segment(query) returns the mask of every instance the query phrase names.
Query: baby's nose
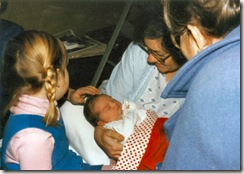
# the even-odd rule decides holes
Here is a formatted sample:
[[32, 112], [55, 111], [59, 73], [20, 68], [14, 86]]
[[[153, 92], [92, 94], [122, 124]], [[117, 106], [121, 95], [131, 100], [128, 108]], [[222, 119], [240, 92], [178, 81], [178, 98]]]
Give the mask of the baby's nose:
[[114, 107], [116, 104], [116, 102], [111, 101], [110, 104], [111, 107]]

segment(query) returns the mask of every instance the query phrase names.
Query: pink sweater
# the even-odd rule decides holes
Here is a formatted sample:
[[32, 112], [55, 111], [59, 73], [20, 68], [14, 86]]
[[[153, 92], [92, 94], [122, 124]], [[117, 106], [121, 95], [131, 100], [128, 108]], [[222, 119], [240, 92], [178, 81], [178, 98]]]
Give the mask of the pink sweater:
[[[9, 162], [20, 164], [20, 169], [23, 170], [52, 170], [52, 163], [51, 159], [54, 146], [54, 139], [51, 134], [47, 132], [37, 128], [27, 128], [20, 131], [13, 136], [7, 149], [7, 156], [6, 160]], [[13, 114], [36, 114], [41, 116], [45, 116], [47, 110], [49, 105], [49, 100], [26, 95], [24, 95], [19, 98], [19, 102], [17, 106], [10, 109]]]
[[[7, 157], [6, 158], [7, 162], [15, 163], [20, 164], [20, 170], [52, 170], [52, 154], [54, 147], [54, 139], [51, 134], [47, 132], [37, 128], [26, 128], [16, 133], [11, 139], [6, 153]], [[44, 117], [49, 106], [49, 101], [46, 99], [42, 99], [32, 96], [24, 95], [19, 98], [19, 102], [17, 106], [9, 109], [14, 114], [36, 114]], [[111, 170], [113, 164], [107, 165], [102, 167], [102, 170]], [[59, 113], [58, 120], [60, 116]]]

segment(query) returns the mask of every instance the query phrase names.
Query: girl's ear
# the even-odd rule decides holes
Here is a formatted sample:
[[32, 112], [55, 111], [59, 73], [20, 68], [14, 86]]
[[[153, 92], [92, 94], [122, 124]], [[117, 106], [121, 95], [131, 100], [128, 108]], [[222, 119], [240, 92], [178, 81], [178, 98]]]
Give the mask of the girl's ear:
[[193, 25], [189, 25], [191, 24], [187, 25], [187, 29], [190, 30], [191, 33], [194, 40], [195, 40], [197, 48], [198, 48], [198, 52], [202, 51], [205, 48], [209, 45], [207, 36], [202, 33], [200, 29], [197, 26]]
[[106, 123], [103, 121], [98, 121], [97, 124], [98, 126], [102, 126]]
[[58, 67], [56, 70], [57, 73], [60, 73], [60, 69]]
[[[59, 77], [58, 77], [60, 73], [60, 69], [58, 68], [56, 69], [57, 75], [57, 79], [59, 79]], [[60, 85], [57, 80], [56, 88], [57, 86], [59, 89]]]

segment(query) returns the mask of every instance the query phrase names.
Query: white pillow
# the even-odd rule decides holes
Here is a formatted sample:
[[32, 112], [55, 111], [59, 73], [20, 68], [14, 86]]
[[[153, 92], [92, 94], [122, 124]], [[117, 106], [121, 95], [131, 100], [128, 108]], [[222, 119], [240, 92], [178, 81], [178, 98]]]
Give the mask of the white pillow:
[[69, 140], [70, 144], [74, 149], [85, 161], [91, 165], [101, 165], [99, 164], [109, 165], [110, 161], [109, 157], [105, 154], [103, 150], [96, 144], [94, 137], [94, 128], [85, 118], [83, 114], [83, 106], [71, 104], [69, 101], [66, 101], [61, 107], [60, 109], [65, 126], [66, 130], [66, 134]]

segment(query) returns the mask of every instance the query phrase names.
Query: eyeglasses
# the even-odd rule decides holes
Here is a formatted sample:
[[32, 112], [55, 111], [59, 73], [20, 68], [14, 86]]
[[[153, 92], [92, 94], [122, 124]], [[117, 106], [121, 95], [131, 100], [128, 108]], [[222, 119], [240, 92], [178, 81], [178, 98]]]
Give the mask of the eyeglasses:
[[150, 55], [150, 54], [154, 56], [153, 57], [157, 59], [158, 61], [164, 65], [165, 65], [166, 58], [167, 59], [171, 57], [171, 55], [169, 54], [167, 54], [164, 56], [163, 57], [152, 51], [148, 49], [148, 47], [141, 43], [139, 43], [139, 46], [146, 52]]

